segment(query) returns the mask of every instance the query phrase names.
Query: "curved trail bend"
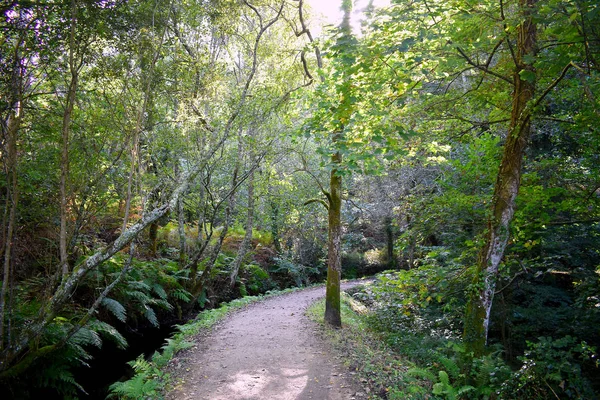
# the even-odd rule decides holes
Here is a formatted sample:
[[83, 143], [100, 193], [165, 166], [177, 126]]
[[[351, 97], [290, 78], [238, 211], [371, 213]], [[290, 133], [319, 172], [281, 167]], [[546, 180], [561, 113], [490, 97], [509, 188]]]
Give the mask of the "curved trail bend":
[[[183, 353], [176, 359], [171, 371], [179, 383], [166, 397], [170, 400], [278, 400], [348, 400], [362, 395], [348, 377], [348, 373], [335, 357], [317, 333], [318, 326], [304, 315], [308, 306], [325, 294], [325, 287], [319, 287], [270, 298], [251, 305], [230, 315], [205, 336], [200, 335], [197, 339], [197, 346]], [[358, 281], [342, 284], [343, 290], [356, 285]]]

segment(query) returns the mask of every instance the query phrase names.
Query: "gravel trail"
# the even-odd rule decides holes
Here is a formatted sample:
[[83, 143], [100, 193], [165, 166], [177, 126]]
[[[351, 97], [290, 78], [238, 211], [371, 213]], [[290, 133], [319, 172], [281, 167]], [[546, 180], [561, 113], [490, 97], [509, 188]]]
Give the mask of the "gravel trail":
[[[177, 385], [166, 397], [170, 400], [302, 400], [306, 399], [325, 400], [349, 400], [361, 395], [360, 388], [353, 384], [349, 374], [318, 333], [319, 326], [305, 316], [305, 311], [310, 304], [324, 296], [325, 288], [319, 287], [296, 292], [263, 300], [231, 314], [221, 322], [208, 334], [197, 338], [197, 346], [185, 352], [175, 360], [170, 372], [176, 376]], [[353, 286], [358, 282], [343, 283], [343, 289]]]

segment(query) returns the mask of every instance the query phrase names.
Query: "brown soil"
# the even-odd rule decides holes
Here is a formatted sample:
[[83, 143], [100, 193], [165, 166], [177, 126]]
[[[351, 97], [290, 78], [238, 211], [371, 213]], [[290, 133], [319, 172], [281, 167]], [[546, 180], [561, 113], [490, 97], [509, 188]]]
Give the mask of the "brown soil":
[[[173, 361], [170, 372], [175, 376], [176, 386], [166, 397], [170, 400], [188, 400], [193, 399], [216, 400], [286, 400], [315, 399], [348, 400], [364, 396], [359, 386], [352, 382], [350, 374], [319, 334], [320, 327], [304, 315], [307, 307], [318, 299], [323, 297], [325, 289], [321, 287], [292, 293], [267, 299], [232, 314], [219, 324], [208, 334], [197, 338], [197, 346], [181, 354]], [[343, 287], [347, 288], [357, 283], [346, 283]]]

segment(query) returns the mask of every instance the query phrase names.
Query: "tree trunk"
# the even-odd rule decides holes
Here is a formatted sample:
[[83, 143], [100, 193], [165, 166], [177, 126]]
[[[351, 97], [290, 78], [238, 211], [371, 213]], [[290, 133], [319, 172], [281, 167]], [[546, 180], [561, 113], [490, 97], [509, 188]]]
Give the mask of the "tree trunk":
[[232, 264], [232, 270], [230, 276], [230, 287], [233, 288], [235, 284], [242, 262], [250, 247], [251, 241], [253, 235], [254, 197], [254, 170], [252, 170], [248, 177], [248, 205], [246, 227], [245, 235]]
[[[341, 238], [342, 234], [341, 215], [342, 185], [342, 176], [338, 173], [338, 169], [342, 162], [342, 155], [339, 150], [332, 155], [331, 160], [333, 166], [330, 176], [330, 183], [328, 215], [328, 266], [326, 290], [325, 321], [334, 327], [341, 327], [341, 306], [340, 297], [341, 265]], [[353, 112], [353, 102], [348, 94], [351, 90], [351, 76], [344, 76], [342, 84], [342, 101], [335, 111], [336, 116], [339, 120], [339, 129], [333, 132], [331, 138], [334, 148], [342, 138], [344, 128]], [[350, 22], [353, 1], [343, 0], [342, 5], [344, 16], [340, 28], [343, 41], [353, 37]], [[348, 55], [353, 49], [346, 49]]]
[[[326, 291], [325, 318], [326, 322], [335, 327], [341, 327], [340, 294], [341, 268], [341, 236], [342, 232], [341, 217], [341, 205], [342, 177], [337, 174], [337, 169], [331, 170], [330, 181], [330, 185], [328, 217], [328, 265]], [[332, 157], [332, 161], [337, 164], [341, 163], [341, 154], [337, 153]]]
[[61, 137], [60, 181], [60, 222], [59, 245], [60, 260], [62, 280], [65, 280], [69, 272], [68, 253], [68, 245], [67, 241], [68, 237], [67, 225], [68, 211], [68, 197], [69, 153], [69, 142], [70, 128], [73, 110], [74, 108], [79, 76], [79, 69], [75, 64], [74, 54], [75, 44], [76, 17], [77, 9], [75, 0], [73, 0], [71, 6], [71, 19], [69, 49], [69, 68], [71, 76], [64, 110]]
[[394, 248], [394, 237], [393, 232], [392, 217], [385, 217], [385, 225], [387, 241], [387, 248], [388, 268], [395, 269], [397, 265], [396, 260]]
[[183, 198], [180, 198], [178, 204], [177, 210], [178, 224], [179, 246], [180, 247], [179, 258], [179, 262], [182, 267], [185, 265], [186, 253], [186, 243], [185, 224], [184, 207]]
[[19, 130], [22, 117], [22, 103], [17, 101], [16, 106], [9, 116], [7, 124], [6, 143], [7, 197], [8, 215], [7, 226], [4, 235], [4, 248], [3, 277], [2, 286], [0, 294], [0, 350], [4, 349], [4, 333], [7, 295], [9, 290], [9, 283], [11, 282], [12, 244], [16, 221], [16, 213], [18, 202], [17, 156], [17, 135]]
[[275, 249], [278, 254], [282, 253], [281, 241], [280, 237], [279, 218], [279, 206], [272, 198], [269, 202], [271, 210], [270, 218], [271, 222], [271, 233], [273, 238], [273, 242]]
[[[205, 265], [201, 275], [198, 279], [197, 274], [197, 260], [195, 260], [194, 268], [191, 270], [193, 274], [191, 277], [192, 281], [191, 294], [191, 300], [185, 308], [186, 312], [191, 312], [204, 290], [205, 284], [215, 264], [230, 226], [232, 213], [235, 206], [235, 189], [232, 189], [232, 191], [225, 209], [225, 222], [223, 228], [218, 237], [217, 242], [213, 248], [208, 261]], [[232, 182], [232, 188], [237, 187], [237, 166]]]
[[[467, 306], [464, 333], [464, 340], [468, 350], [479, 356], [483, 354], [487, 340], [490, 316], [498, 270], [510, 237], [510, 224], [514, 215], [516, 199], [520, 184], [522, 162], [530, 132], [531, 111], [526, 107], [533, 98], [535, 87], [535, 79], [530, 78], [535, 72], [533, 65], [525, 60], [535, 55], [537, 30], [533, 17], [534, 8], [537, 0], [519, 0], [520, 9], [524, 16], [523, 21], [518, 27], [517, 42], [516, 67], [514, 73], [514, 87], [511, 120], [494, 191], [492, 203], [492, 214], [488, 223], [487, 235], [484, 246], [480, 252], [473, 287]], [[530, 73], [521, 75], [523, 71]]]
[[149, 252], [151, 257], [156, 258], [157, 254], [157, 246], [158, 226], [158, 222], [154, 222], [150, 224], [149, 229], [149, 242], [150, 240], [149, 248]]

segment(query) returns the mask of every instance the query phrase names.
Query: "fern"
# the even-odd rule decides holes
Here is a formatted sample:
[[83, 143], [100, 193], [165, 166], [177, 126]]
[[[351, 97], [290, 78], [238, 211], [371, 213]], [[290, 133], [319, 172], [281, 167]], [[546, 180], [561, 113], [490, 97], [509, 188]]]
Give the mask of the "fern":
[[148, 303], [152, 305], [155, 305], [163, 309], [170, 310], [174, 309], [173, 308], [173, 306], [167, 301], [163, 299], [151, 299]]
[[183, 289], [177, 289], [171, 292], [171, 296], [176, 299], [185, 302], [189, 302], [191, 299], [191, 293]]
[[165, 290], [161, 284], [157, 283], [156, 283], [152, 285], [152, 290], [160, 299], [165, 300], [166, 300], [168, 296]]
[[442, 395], [449, 400], [457, 400], [457, 393], [455, 388], [450, 384], [449, 377], [446, 371], [440, 371], [438, 372], [440, 382], [433, 385], [433, 394]]
[[477, 390], [476, 389], [475, 387], [468, 385], [464, 385], [457, 390], [457, 395], [460, 396], [461, 396], [466, 393], [473, 391]]
[[126, 322], [127, 316], [126, 310], [124, 306], [118, 301], [111, 298], [106, 297], [102, 300], [101, 305], [103, 306], [121, 322]]
[[446, 357], [440, 356], [438, 359], [441, 364], [445, 367], [445, 371], [447, 371], [451, 377], [455, 378], [455, 379], [459, 377], [460, 373], [460, 368], [455, 360]]
[[147, 306], [146, 305], [146, 310], [144, 314], [144, 315], [146, 318], [153, 326], [158, 328], [160, 325], [158, 321], [157, 317], [154, 311], [151, 307]]
[[195, 346], [195, 343], [187, 341], [180, 339], [175, 339], [167, 338], [165, 342], [167, 342], [160, 348], [164, 351], [170, 351], [174, 353], [184, 349], [187, 349], [192, 347]]
[[156, 399], [160, 399], [163, 397], [157, 392], [160, 387], [160, 383], [154, 380], [150, 379], [144, 374], [137, 374], [132, 378], [124, 382], [117, 382], [109, 386], [111, 393], [110, 397], [117, 397], [123, 399], [141, 400], [149, 398]]
[[126, 339], [118, 332], [116, 328], [109, 324], [98, 320], [94, 320], [89, 323], [89, 327], [94, 330], [100, 334], [104, 337], [107, 338], [117, 345], [121, 349], [125, 349], [128, 345]]
[[141, 291], [135, 290], [131, 290], [133, 291], [127, 291], [126, 294], [129, 297], [140, 302], [141, 303], [145, 305], [146, 304], [151, 300], [151, 297], [149, 296], [145, 293]]
[[437, 380], [436, 376], [430, 371], [426, 369], [415, 367], [411, 368], [407, 371], [407, 372], [409, 376], [411, 376], [419, 378], [426, 379], [432, 382], [436, 382]]
[[71, 337], [69, 341], [76, 344], [81, 346], [90, 345], [101, 349], [102, 344], [102, 340], [97, 332], [87, 327], [82, 327]]
[[133, 289], [139, 291], [149, 292], [151, 291], [151, 287], [147, 284], [145, 282], [139, 281], [128, 281], [127, 284], [130, 289]]

